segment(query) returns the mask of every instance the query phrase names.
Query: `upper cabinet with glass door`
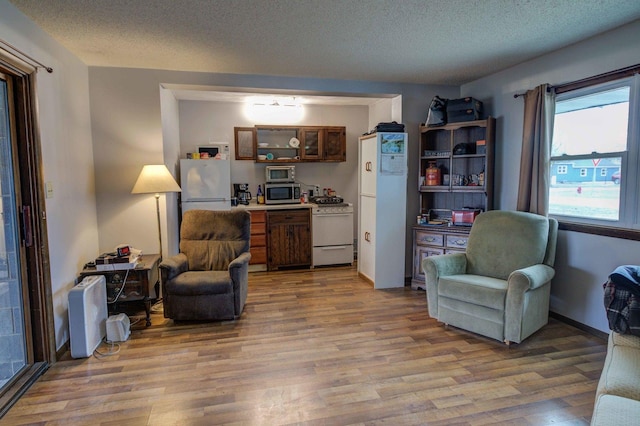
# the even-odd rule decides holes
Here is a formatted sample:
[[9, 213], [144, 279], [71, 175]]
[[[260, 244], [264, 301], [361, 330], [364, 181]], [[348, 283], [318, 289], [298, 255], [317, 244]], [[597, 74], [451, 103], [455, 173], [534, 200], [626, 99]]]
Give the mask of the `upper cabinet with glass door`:
[[[327, 127], [323, 126], [274, 126], [258, 125], [253, 128], [235, 127], [236, 145], [236, 160], [250, 159], [259, 162], [335, 162], [346, 161], [346, 128], [338, 126]], [[252, 158], [247, 154], [254, 153]]]

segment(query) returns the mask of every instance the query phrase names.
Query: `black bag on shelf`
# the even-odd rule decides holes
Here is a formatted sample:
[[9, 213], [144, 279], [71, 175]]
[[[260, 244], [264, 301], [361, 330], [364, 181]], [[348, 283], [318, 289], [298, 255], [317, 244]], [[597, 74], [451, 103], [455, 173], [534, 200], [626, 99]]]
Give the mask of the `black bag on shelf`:
[[456, 99], [447, 102], [446, 110], [448, 122], [461, 122], [478, 120], [482, 118], [483, 112], [483, 103], [471, 97]]
[[429, 127], [441, 126], [447, 124], [447, 99], [440, 98], [439, 96], [435, 96], [432, 100], [430, 104], [427, 119], [425, 125]]
[[604, 289], [604, 304], [610, 329], [621, 334], [629, 334], [640, 336], [640, 266], [633, 266], [628, 265], [617, 267], [609, 276], [608, 281], [603, 285]]
[[385, 132], [398, 133], [402, 133], [406, 130], [404, 124], [400, 124], [395, 121], [391, 122], [380, 122], [375, 128], [375, 132]]

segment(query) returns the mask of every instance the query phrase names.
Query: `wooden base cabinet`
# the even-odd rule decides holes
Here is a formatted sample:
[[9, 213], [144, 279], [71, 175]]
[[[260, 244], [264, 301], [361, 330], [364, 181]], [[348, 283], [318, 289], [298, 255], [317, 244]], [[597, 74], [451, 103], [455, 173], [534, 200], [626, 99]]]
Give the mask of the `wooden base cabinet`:
[[269, 271], [284, 267], [310, 267], [312, 250], [310, 209], [299, 209], [297, 210], [267, 211], [267, 251], [268, 255], [267, 264], [267, 269]]
[[252, 257], [250, 263], [252, 265], [267, 264], [266, 224], [266, 211], [262, 210], [254, 210], [250, 212], [251, 216], [250, 252]]
[[412, 275], [411, 288], [415, 290], [419, 289], [426, 290], [425, 279], [424, 273], [422, 269], [422, 260], [429, 256], [458, 252], [464, 252], [466, 249], [470, 228], [462, 226], [445, 227], [413, 226], [413, 271]]

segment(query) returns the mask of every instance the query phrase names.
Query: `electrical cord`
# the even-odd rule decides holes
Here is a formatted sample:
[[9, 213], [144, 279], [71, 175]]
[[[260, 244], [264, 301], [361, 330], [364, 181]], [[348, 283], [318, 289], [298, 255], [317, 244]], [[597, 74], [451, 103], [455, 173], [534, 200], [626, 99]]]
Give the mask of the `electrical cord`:
[[107, 302], [110, 304], [112, 304], [116, 303], [123, 292], [126, 285], [127, 280], [129, 273], [129, 271], [131, 270], [127, 269], [125, 275], [124, 280], [123, 278], [122, 284], [119, 290], [117, 295], [113, 298], [111, 302]]
[[120, 345], [114, 342], [106, 340], [106, 337], [102, 339], [101, 344], [106, 344], [110, 345], [107, 352], [100, 352], [99, 347], [94, 350], [93, 355], [95, 358], [100, 359], [118, 354], [120, 351]]
[[156, 314], [163, 313], [164, 308], [163, 307], [163, 301], [162, 299], [158, 299], [152, 306], [150, 310], [150, 312]]

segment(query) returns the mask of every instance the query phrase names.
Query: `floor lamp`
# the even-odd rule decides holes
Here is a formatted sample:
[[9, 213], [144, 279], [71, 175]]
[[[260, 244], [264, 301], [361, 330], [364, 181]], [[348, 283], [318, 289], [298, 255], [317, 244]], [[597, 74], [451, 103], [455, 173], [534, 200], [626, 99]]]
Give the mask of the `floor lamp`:
[[160, 193], [180, 192], [181, 189], [165, 165], [145, 165], [142, 170], [131, 192], [133, 194], [155, 193], [158, 232], [160, 251], [159, 249], [160, 261], [163, 257], [161, 231], [159, 202]]

